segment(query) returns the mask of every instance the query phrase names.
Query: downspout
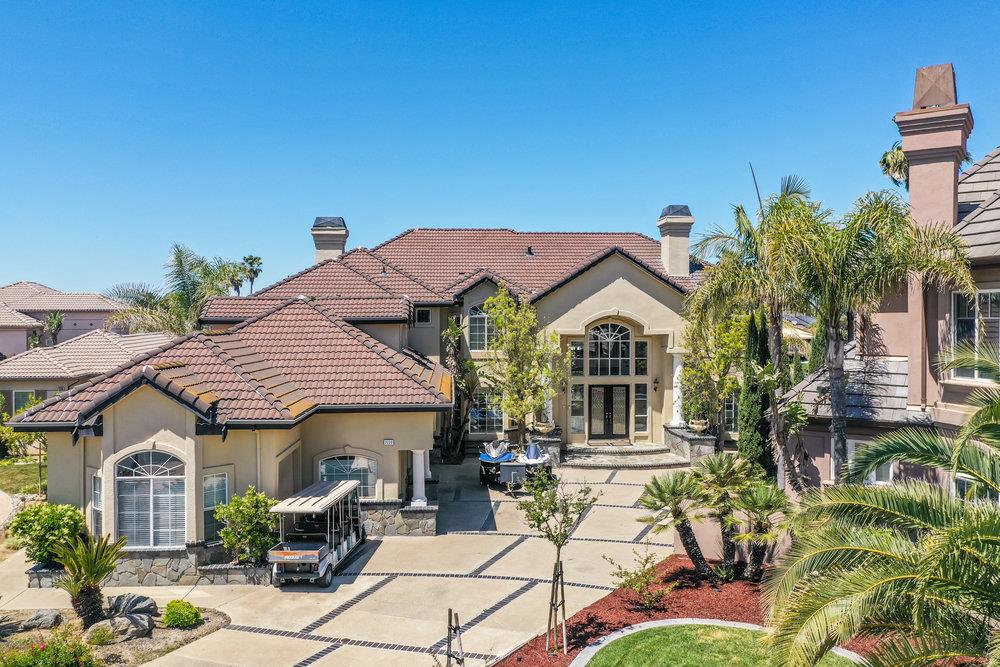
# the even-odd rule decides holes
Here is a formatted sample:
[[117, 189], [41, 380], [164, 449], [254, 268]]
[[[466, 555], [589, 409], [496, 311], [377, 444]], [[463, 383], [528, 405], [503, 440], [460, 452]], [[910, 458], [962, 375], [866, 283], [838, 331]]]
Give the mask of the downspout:
[[[81, 453], [81, 482], [80, 505], [81, 511], [86, 514], [86, 509], [87, 493], [86, 484], [87, 480], [85, 451], [88, 438], [84, 437], [81, 440], [81, 445], [80, 449]], [[100, 533], [100, 528], [96, 532]]]
[[256, 449], [256, 488], [259, 493], [260, 489], [261, 465], [260, 432], [258, 429], [254, 428]]
[[927, 332], [926, 309], [926, 287], [921, 276], [920, 299], [920, 310], [921, 326], [923, 330], [920, 337], [920, 390], [921, 412], [927, 412], [927, 375], [929, 371], [929, 360], [927, 360]]

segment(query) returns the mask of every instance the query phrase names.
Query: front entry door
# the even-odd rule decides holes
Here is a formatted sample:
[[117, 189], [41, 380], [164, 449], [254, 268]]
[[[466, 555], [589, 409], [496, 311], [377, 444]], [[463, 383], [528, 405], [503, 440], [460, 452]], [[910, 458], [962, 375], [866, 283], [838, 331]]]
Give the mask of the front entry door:
[[628, 436], [628, 385], [590, 385], [590, 437], [624, 438]]

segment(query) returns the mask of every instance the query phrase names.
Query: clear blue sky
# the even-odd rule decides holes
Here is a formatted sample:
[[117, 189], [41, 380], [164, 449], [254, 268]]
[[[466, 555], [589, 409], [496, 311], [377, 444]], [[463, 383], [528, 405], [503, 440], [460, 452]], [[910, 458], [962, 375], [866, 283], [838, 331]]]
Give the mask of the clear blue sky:
[[264, 257], [263, 285], [306, 266], [313, 257], [308, 227], [316, 215], [342, 215], [351, 229], [350, 245], [371, 246], [411, 226], [507, 226], [528, 230], [635, 230], [655, 235], [656, 214], [667, 203], [688, 203], [698, 220], [695, 232], [730, 223], [732, 203], [755, 201], [746, 161], [752, 160], [765, 191], [772, 191], [786, 172], [804, 176], [824, 203], [843, 211], [862, 191], [888, 186], [876, 167], [879, 154], [897, 138], [891, 115], [910, 106], [915, 67], [952, 61], [957, 67], [960, 100], [971, 102], [977, 125], [969, 148], [977, 159], [1000, 143], [1000, 49], [997, 44], [1000, 7], [995, 3], [830, 3], [824, 10], [806, 7], [814, 3], [624, 3], [625, 8], [574, 1], [562, 3], [234, 3], [3, 3], [0, 17], [0, 284], [26, 278], [67, 290], [100, 290], [120, 280], [157, 281], [170, 242], [180, 241], [207, 255]]

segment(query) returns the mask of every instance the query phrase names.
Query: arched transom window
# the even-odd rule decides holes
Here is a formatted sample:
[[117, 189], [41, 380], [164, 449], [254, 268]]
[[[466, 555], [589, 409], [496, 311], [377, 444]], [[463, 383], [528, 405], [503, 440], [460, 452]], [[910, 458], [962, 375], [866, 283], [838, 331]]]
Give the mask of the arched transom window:
[[490, 319], [482, 305], [478, 305], [471, 308], [469, 314], [469, 346], [470, 350], [479, 351], [483, 351], [488, 349], [491, 342], [495, 335], [495, 326], [492, 320]]
[[374, 497], [376, 493], [376, 485], [378, 477], [378, 468], [376, 459], [359, 456], [336, 456], [322, 460], [319, 467], [320, 479], [324, 481], [358, 480], [360, 484], [359, 493], [362, 497]]
[[116, 483], [117, 523], [118, 534], [128, 537], [128, 547], [170, 547], [183, 546], [185, 541], [185, 464], [180, 459], [167, 453], [155, 451], [145, 451], [128, 456], [116, 465]]
[[630, 374], [631, 347], [631, 337], [629, 329], [623, 325], [612, 323], [604, 323], [591, 328], [589, 335], [589, 375], [613, 376]]

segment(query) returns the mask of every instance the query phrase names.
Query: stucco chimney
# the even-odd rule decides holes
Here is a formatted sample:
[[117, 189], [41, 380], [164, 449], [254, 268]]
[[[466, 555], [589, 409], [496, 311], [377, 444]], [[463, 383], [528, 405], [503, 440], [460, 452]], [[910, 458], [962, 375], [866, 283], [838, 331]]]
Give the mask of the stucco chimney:
[[663, 208], [657, 224], [660, 232], [661, 240], [661, 261], [669, 275], [686, 276], [690, 274], [690, 236], [691, 228], [695, 220], [687, 205], [669, 205]]
[[316, 217], [312, 226], [311, 231], [315, 247], [315, 259], [316, 263], [329, 259], [335, 259], [341, 256], [344, 252], [349, 233], [343, 217]]
[[973, 117], [969, 105], [957, 103], [955, 72], [951, 63], [917, 69], [916, 75], [913, 109], [895, 114], [894, 120], [902, 137], [902, 148], [909, 163], [909, 195], [912, 215], [918, 224], [954, 226], [958, 220], [957, 188], [959, 168], [966, 155], [966, 141], [973, 128]]

